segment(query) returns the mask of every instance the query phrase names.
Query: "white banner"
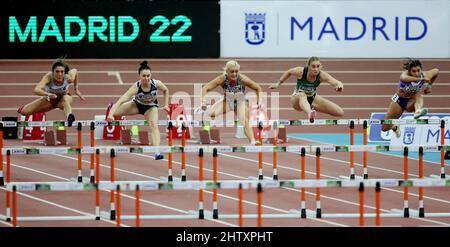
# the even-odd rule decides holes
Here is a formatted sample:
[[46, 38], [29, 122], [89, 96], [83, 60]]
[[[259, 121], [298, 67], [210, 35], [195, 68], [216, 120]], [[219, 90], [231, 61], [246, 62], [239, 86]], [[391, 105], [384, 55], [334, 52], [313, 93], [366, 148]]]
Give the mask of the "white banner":
[[327, 57], [380, 58], [393, 57], [446, 58], [450, 57], [450, 0], [433, 0], [429, 1], [276, 1], [221, 1], [221, 57], [307, 57], [312, 56]]
[[[437, 125], [400, 125], [401, 134], [400, 138], [396, 138], [395, 134], [391, 134], [390, 145], [397, 146], [409, 145], [416, 146], [420, 146], [441, 145], [440, 123]], [[432, 113], [425, 116], [421, 117], [421, 119], [437, 119], [441, 120], [450, 119], [450, 115], [443, 113]], [[450, 145], [450, 127], [447, 123], [444, 130], [444, 145]], [[403, 114], [401, 119], [413, 119], [413, 114]]]

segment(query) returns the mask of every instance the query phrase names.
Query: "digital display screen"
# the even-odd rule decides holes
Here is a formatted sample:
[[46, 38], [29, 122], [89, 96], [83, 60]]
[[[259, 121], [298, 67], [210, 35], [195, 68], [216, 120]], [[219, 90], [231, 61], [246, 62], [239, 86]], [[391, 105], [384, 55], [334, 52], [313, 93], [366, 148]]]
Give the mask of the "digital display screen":
[[0, 58], [53, 58], [65, 55], [69, 58], [212, 58], [220, 57], [219, 21], [219, 14], [220, 10], [218, 2], [122, 2], [59, 2], [49, 3], [36, 1], [27, 3], [27, 8], [23, 8], [19, 2], [9, 2], [7, 8], [0, 9]]

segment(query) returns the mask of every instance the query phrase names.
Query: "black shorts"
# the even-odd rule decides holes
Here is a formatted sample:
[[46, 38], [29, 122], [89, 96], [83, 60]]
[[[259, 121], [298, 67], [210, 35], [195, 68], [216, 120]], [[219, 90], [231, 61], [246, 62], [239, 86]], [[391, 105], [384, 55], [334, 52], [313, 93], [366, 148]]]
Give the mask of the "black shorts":
[[139, 113], [139, 114], [143, 115], [147, 112], [146, 111], [154, 107], [159, 107], [159, 105], [155, 101], [156, 105], [144, 105], [134, 100], [133, 101], [136, 105], [138, 109]]
[[311, 109], [312, 108], [312, 104], [315, 98], [316, 94], [315, 92], [313, 95], [309, 96], [307, 96], [307, 100], [310, 105]]

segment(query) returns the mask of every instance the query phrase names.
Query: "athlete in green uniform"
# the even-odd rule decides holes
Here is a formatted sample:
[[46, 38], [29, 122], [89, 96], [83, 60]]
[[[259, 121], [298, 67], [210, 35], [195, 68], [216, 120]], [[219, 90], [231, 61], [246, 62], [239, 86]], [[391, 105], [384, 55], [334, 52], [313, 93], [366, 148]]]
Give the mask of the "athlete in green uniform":
[[342, 108], [336, 104], [318, 95], [316, 91], [321, 82], [326, 82], [335, 88], [336, 91], [341, 92], [343, 91], [343, 83], [337, 80], [325, 71], [322, 70], [322, 65], [318, 57], [311, 57], [308, 62], [306, 67], [294, 67], [283, 73], [278, 82], [269, 86], [269, 89], [275, 89], [277, 88], [292, 75], [297, 78], [297, 83], [294, 91], [291, 97], [291, 102], [294, 109], [298, 111], [304, 111], [312, 124], [314, 122], [316, 111], [326, 113], [335, 116], [340, 117], [344, 115], [344, 112]]

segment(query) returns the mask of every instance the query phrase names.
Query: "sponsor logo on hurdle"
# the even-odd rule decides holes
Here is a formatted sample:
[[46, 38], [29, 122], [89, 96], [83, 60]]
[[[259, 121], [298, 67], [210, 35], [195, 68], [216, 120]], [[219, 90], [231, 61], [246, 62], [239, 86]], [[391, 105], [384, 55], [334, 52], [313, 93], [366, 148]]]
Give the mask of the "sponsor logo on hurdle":
[[127, 147], [118, 147], [116, 150], [117, 153], [129, 153], [130, 151], [131, 150]]
[[415, 132], [416, 128], [414, 127], [405, 127], [404, 135], [403, 139], [403, 143], [407, 145], [412, 144], [414, 141]]
[[10, 150], [12, 155], [19, 154], [26, 154], [26, 149], [20, 148], [13, 148], [11, 149]]
[[36, 190], [35, 185], [36, 184], [20, 184], [17, 186], [19, 191], [32, 191]]

